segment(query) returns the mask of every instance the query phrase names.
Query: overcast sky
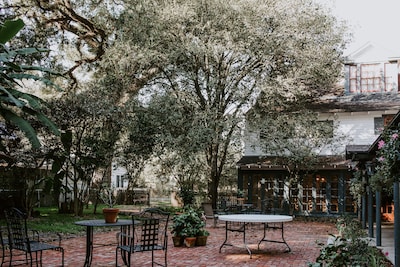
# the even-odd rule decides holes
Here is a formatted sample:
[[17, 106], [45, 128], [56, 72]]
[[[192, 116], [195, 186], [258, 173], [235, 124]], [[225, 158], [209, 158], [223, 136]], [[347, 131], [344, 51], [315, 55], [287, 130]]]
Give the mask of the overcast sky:
[[353, 52], [369, 41], [379, 44], [393, 51], [400, 55], [400, 0], [317, 0], [318, 2], [326, 5], [332, 9], [333, 14], [342, 20], [347, 20], [354, 34], [354, 41], [349, 47], [348, 52]]

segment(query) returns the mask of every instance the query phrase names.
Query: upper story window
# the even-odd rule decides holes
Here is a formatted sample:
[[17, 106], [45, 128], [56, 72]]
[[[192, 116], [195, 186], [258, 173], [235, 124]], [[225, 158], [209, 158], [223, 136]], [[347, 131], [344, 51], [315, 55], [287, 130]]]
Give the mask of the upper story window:
[[375, 64], [368, 64], [348, 65], [348, 92], [352, 94], [359, 93], [365, 93], [388, 92], [398, 92], [397, 69], [397, 65], [392, 63], [377, 63]]
[[381, 134], [386, 126], [391, 122], [394, 116], [393, 114], [385, 114], [381, 116], [383, 117], [375, 117], [374, 120], [374, 134], [377, 135]]
[[381, 134], [383, 132], [384, 126], [384, 121], [383, 117], [375, 117], [374, 120], [374, 134], [377, 135]]

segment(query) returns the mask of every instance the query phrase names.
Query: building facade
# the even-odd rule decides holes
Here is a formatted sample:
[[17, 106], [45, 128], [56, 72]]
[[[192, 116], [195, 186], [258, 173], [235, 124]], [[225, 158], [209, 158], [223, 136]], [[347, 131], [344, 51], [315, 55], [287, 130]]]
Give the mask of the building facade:
[[356, 163], [346, 158], [346, 153], [367, 149], [379, 136], [385, 125], [389, 123], [400, 109], [399, 84], [400, 70], [397, 58], [393, 57], [394, 53], [376, 45], [369, 43], [348, 56], [343, 69], [344, 79], [340, 85], [339, 93], [334, 96], [326, 96], [322, 102], [310, 108], [318, 111], [320, 120], [335, 120], [335, 133], [345, 137], [345, 141], [334, 151], [325, 150], [320, 153], [317, 166], [311, 170], [300, 172], [300, 178], [295, 182], [290, 181], [288, 172], [284, 161], [279, 164], [260, 149], [260, 133], [256, 129], [248, 130], [245, 142], [245, 153], [237, 165], [238, 169], [238, 188], [244, 192], [244, 201], [265, 212], [272, 212], [302, 214], [306, 215], [358, 213], [360, 209], [360, 200], [355, 198], [351, 193], [351, 180]]

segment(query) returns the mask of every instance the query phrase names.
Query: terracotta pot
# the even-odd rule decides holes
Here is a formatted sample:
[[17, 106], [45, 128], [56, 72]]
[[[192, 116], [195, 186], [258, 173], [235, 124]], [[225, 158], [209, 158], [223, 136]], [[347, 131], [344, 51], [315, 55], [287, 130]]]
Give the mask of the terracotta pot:
[[196, 237], [186, 237], [184, 240], [184, 242], [185, 246], [190, 248], [195, 246], [196, 242]]
[[119, 209], [115, 208], [104, 208], [103, 211], [103, 213], [105, 220], [106, 223], [116, 223], [118, 219], [118, 217]]
[[198, 246], [206, 246], [208, 236], [197, 236], [195, 245]]
[[174, 247], [179, 247], [183, 245], [184, 238], [180, 236], [172, 236], [172, 240], [173, 240]]

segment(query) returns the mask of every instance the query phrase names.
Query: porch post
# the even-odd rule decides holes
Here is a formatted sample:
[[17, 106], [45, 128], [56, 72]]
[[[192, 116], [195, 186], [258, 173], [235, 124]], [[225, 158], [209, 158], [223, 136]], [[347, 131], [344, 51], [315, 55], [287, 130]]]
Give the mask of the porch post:
[[264, 178], [262, 178], [260, 182], [261, 184], [261, 213], [265, 214], [265, 185], [266, 179]]
[[370, 186], [368, 184], [367, 188], [368, 200], [368, 236], [370, 237], [374, 237], [374, 233], [373, 228], [374, 228], [373, 217], [373, 196], [372, 191]]
[[399, 192], [399, 182], [396, 180], [393, 185], [394, 196], [394, 234], [395, 254], [395, 267], [400, 267], [400, 213]]
[[379, 187], [376, 191], [376, 244], [377, 246], [381, 246], [381, 192]]

